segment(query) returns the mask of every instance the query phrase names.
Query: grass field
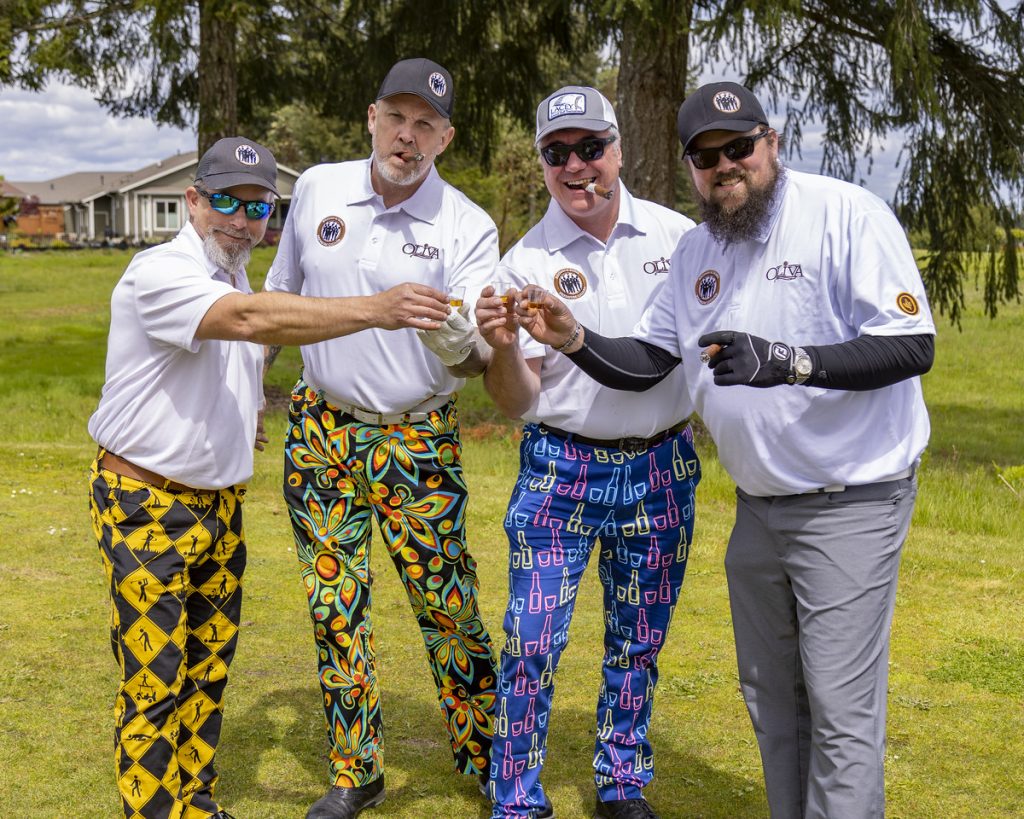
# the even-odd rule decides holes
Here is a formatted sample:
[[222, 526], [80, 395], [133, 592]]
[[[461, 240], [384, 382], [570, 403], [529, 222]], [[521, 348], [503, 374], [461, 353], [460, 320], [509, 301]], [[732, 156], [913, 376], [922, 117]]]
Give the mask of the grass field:
[[[111, 745], [115, 665], [107, 640], [107, 606], [101, 566], [89, 528], [86, 498], [88, 464], [95, 451], [85, 428], [102, 386], [109, 294], [131, 254], [99, 251], [0, 256], [0, 689], [0, 818], [108, 817], [117, 814]], [[974, 818], [1024, 816], [1024, 597], [1021, 568], [1024, 515], [1024, 308], [1012, 304], [990, 323], [972, 295], [962, 331], [940, 326], [936, 367], [924, 380], [934, 433], [920, 473], [920, 498], [903, 561], [893, 638], [887, 770], [889, 817]], [[281, 453], [276, 444], [259, 456], [245, 512], [249, 551], [242, 635], [227, 694], [218, 797], [240, 819], [300, 817], [327, 785], [324, 734], [308, 615], [280, 493]], [[696, 542], [670, 640], [663, 653], [652, 732], [657, 774], [647, 794], [664, 818], [767, 816], [758, 753], [738, 689], [722, 561], [732, 514], [732, 488], [706, 438], [699, 439], [705, 478], [699, 489]], [[474, 783], [454, 775], [416, 626], [383, 548], [373, 556], [375, 610], [383, 687], [388, 800], [368, 817], [487, 817]], [[593, 797], [591, 770], [601, 628], [599, 585], [592, 570], [585, 581], [559, 678], [544, 780], [560, 819], [591, 816]], [[476, 383], [462, 395], [466, 471], [471, 488], [470, 537], [480, 568], [484, 618], [498, 644], [505, 599], [506, 548], [500, 523], [516, 469], [515, 427], [496, 417]], [[271, 371], [270, 389], [284, 391], [297, 374], [297, 352], [289, 350]], [[285, 416], [278, 409], [268, 419], [273, 442], [283, 440]], [[272, 257], [260, 250], [251, 270], [256, 285]]]

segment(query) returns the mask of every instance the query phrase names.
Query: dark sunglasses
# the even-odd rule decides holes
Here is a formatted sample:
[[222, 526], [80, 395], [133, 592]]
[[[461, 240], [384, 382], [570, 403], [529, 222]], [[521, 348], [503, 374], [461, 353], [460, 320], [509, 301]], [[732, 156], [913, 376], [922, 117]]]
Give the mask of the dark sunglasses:
[[590, 137], [571, 145], [560, 143], [554, 143], [541, 148], [540, 152], [544, 160], [549, 166], [556, 167], [564, 166], [567, 162], [570, 154], [575, 153], [578, 158], [585, 162], [595, 161], [601, 158], [607, 145], [615, 141], [617, 137], [613, 135], [606, 137]]
[[234, 214], [240, 207], [244, 206], [246, 217], [251, 220], [266, 219], [270, 217], [275, 209], [275, 202], [253, 201], [244, 201], [224, 193], [211, 193], [200, 188], [196, 187], [196, 191], [210, 202], [212, 208], [218, 212], [227, 215]]
[[719, 163], [719, 153], [723, 154], [731, 161], [745, 159], [753, 153], [756, 141], [764, 137], [772, 131], [764, 130], [753, 136], [743, 136], [718, 147], [686, 151], [683, 157], [689, 157], [695, 168], [702, 170], [713, 168]]

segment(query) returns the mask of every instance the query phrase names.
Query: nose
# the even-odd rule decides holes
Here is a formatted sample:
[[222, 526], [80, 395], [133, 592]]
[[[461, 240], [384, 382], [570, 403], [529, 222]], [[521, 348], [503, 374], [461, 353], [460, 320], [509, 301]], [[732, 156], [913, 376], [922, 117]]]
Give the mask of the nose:
[[565, 167], [567, 172], [573, 173], [578, 172], [586, 168], [587, 163], [578, 157], [575, 152], [570, 152]]
[[246, 229], [248, 221], [245, 212], [244, 206], [237, 209], [229, 218], [229, 224], [237, 230]]

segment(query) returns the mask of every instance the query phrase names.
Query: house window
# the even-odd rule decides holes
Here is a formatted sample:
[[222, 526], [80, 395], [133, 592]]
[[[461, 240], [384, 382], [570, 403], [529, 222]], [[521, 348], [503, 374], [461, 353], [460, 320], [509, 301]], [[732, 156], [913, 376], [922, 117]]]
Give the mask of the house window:
[[177, 230], [180, 228], [179, 205], [178, 200], [158, 200], [154, 200], [155, 216], [155, 230]]

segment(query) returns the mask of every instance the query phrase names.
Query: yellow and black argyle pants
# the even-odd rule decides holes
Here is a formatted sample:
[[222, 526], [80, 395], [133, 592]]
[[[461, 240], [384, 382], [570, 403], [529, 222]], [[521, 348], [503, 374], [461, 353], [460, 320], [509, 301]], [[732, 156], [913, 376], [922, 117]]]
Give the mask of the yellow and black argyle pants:
[[124, 817], [131, 819], [204, 819], [219, 811], [213, 793], [217, 778], [213, 764], [221, 729], [223, 696], [228, 670], [236, 648], [242, 592], [240, 584], [246, 560], [242, 521], [243, 487], [214, 491], [172, 491], [92, 466], [90, 505], [93, 526], [106, 573], [111, 603], [111, 644], [121, 672], [115, 705], [116, 772]]
[[[423, 639], [458, 772], [480, 775], [488, 770], [494, 715], [496, 667], [491, 641], [478, 611], [476, 563], [465, 546], [466, 487], [461, 466], [458, 418], [454, 403], [430, 413], [424, 421], [383, 426], [359, 422], [330, 405], [300, 381], [293, 392], [285, 453], [284, 488], [313, 625], [330, 747], [330, 765], [334, 784], [354, 788], [376, 780], [383, 772], [382, 715], [371, 611], [370, 545], [374, 520], [405, 589]], [[400, 685], [403, 669], [394, 669], [395, 682]]]

